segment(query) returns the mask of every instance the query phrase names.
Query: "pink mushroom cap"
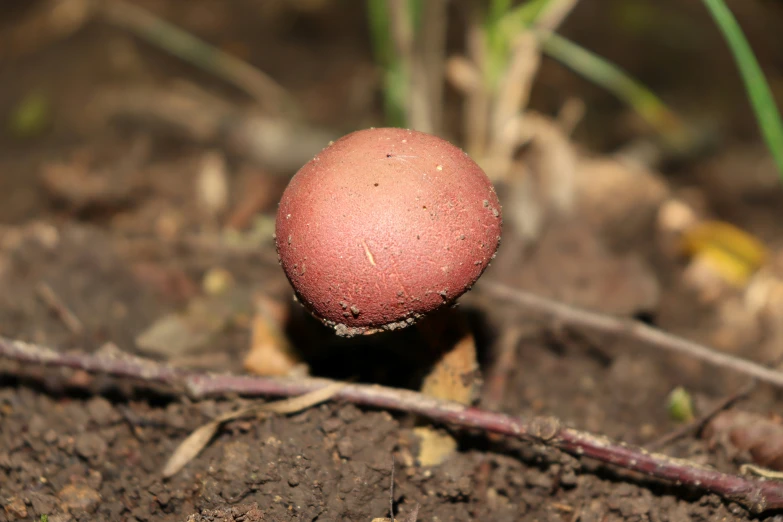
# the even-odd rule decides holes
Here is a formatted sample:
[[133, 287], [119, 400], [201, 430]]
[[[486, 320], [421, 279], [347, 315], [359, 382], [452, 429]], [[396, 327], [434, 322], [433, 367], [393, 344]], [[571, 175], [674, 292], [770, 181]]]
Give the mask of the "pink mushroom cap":
[[397, 128], [377, 128], [353, 132], [330, 144], [296, 173], [283, 193], [278, 209], [275, 236], [279, 260], [300, 302], [315, 316], [341, 336], [350, 336], [402, 328], [445, 305], [449, 305], [472, 287], [494, 257], [501, 239], [502, 211], [494, 188], [483, 170], [461, 149], [434, 135]]

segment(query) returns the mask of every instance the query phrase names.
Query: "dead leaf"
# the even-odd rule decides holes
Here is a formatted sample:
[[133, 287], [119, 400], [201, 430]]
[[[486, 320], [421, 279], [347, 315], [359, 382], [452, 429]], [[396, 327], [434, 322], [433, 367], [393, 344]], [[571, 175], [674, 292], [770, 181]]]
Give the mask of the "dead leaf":
[[251, 347], [243, 362], [244, 368], [249, 372], [257, 375], [274, 376], [306, 375], [308, 370], [285, 334], [282, 327], [287, 318], [287, 310], [284, 304], [266, 295], [259, 295], [256, 299], [256, 312], [252, 322], [252, 328]]
[[177, 473], [205, 448], [223, 423], [247, 416], [256, 415], [261, 418], [271, 413], [282, 414], [288, 414], [298, 412], [330, 399], [348, 384], [337, 381], [318, 390], [294, 398], [251, 406], [227, 413], [198, 428], [193, 432], [179, 445], [162, 470], [163, 478], [169, 478]]
[[457, 342], [441, 357], [432, 370], [425, 378], [421, 388], [421, 392], [432, 397], [455, 401], [464, 404], [470, 404], [476, 397], [480, 388], [479, 369], [476, 351], [475, 338], [472, 332], [465, 330]]
[[428, 467], [440, 465], [449, 457], [457, 451], [458, 446], [456, 441], [449, 433], [440, 432], [429, 426], [415, 427], [413, 431], [419, 440], [419, 452], [417, 457], [420, 465], [424, 467]]
[[[425, 377], [420, 390], [423, 394], [441, 399], [454, 401], [464, 404], [470, 404], [476, 399], [481, 385], [480, 372], [477, 358], [475, 338], [469, 327], [465, 325], [464, 320], [457, 312], [448, 309], [419, 324], [420, 330], [425, 336], [430, 346], [440, 354], [433, 367]], [[439, 432], [429, 426], [423, 426], [414, 430], [420, 439], [418, 460], [423, 466], [434, 466], [440, 464], [456, 451], [457, 443], [449, 434]]]

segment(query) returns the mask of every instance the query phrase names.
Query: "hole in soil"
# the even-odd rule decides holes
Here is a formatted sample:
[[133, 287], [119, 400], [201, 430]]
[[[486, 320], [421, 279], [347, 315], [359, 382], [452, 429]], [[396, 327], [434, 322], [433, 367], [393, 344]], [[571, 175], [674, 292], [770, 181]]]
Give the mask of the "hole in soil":
[[650, 326], [656, 326], [657, 324], [656, 318], [654, 313], [650, 311], [637, 312], [637, 313], [633, 315], [633, 318]]
[[[433, 361], [434, 354], [429, 350], [417, 326], [411, 326], [400, 330], [350, 338], [339, 337], [330, 329], [311, 316], [295, 303], [291, 303], [287, 334], [310, 367], [312, 376], [343, 380], [352, 378], [364, 383], [370, 383], [402, 388], [417, 389]], [[470, 326], [476, 340], [479, 362], [484, 370], [489, 359], [487, 347], [492, 346], [492, 334], [484, 316], [480, 311], [466, 306], [460, 308], [460, 319]]]

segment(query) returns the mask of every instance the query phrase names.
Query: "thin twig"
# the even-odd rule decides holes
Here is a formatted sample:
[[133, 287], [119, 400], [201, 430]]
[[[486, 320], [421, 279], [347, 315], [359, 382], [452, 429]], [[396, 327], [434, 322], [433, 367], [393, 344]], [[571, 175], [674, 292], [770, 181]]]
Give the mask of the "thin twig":
[[[434, 421], [541, 443], [574, 455], [587, 457], [680, 485], [720, 495], [726, 499], [743, 505], [754, 513], [783, 508], [783, 483], [749, 478], [725, 473], [684, 460], [653, 453], [599, 436], [565, 427], [556, 419], [547, 417], [525, 420], [507, 415], [425, 396], [416, 392], [373, 385], [349, 384], [342, 388], [333, 398], [367, 406], [407, 412], [427, 417]], [[71, 368], [128, 378], [150, 385], [157, 384], [180, 390], [195, 398], [232, 395], [255, 396], [295, 396], [318, 390], [335, 382], [324, 379], [298, 379], [266, 378], [225, 374], [212, 374], [178, 369], [128, 355], [99, 356], [87, 354], [60, 353], [45, 347], [0, 337], [0, 356], [22, 363]]]
[[83, 324], [79, 319], [65, 304], [51, 287], [46, 282], [40, 281], [36, 287], [36, 292], [40, 299], [52, 310], [73, 335], [81, 335], [84, 330]]
[[392, 455], [391, 469], [390, 488], [390, 518], [391, 522], [395, 522], [394, 515], [394, 485], [395, 463], [394, 456]]
[[490, 365], [484, 385], [484, 390], [481, 403], [485, 408], [493, 410], [500, 408], [505, 394], [508, 378], [515, 366], [517, 350], [520, 341], [527, 332], [520, 326], [513, 325], [506, 329], [498, 341], [495, 360]]
[[639, 321], [592, 312], [522, 291], [500, 283], [484, 280], [476, 288], [499, 299], [508, 301], [527, 309], [531, 312], [552, 316], [568, 324], [587, 328], [607, 334], [630, 337], [647, 345], [695, 358], [714, 365], [748, 375], [768, 384], [783, 387], [783, 373], [742, 358], [719, 352], [706, 346], [665, 332], [647, 325]]

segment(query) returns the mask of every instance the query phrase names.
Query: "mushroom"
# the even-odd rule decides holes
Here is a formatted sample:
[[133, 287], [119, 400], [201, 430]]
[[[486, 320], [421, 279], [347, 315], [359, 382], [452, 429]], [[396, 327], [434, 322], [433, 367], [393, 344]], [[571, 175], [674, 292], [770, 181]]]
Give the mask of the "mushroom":
[[[277, 213], [275, 237], [279, 260], [299, 302], [316, 318], [342, 336], [368, 335], [407, 327], [429, 316], [432, 323], [426, 328], [430, 338], [439, 338], [436, 332], [452, 322], [445, 311], [478, 280], [494, 257], [500, 242], [502, 222], [500, 204], [494, 188], [483, 170], [461, 149], [435, 135], [397, 128], [374, 128], [353, 132], [330, 144], [296, 173], [283, 193]], [[440, 391], [431, 381], [440, 381], [444, 366], [453, 365], [446, 374], [455, 374], [453, 361], [460, 361], [456, 374], [470, 373], [469, 380], [474, 381], [478, 366], [471, 334], [466, 342], [460, 341], [447, 348], [425, 381], [431, 395], [465, 402], [471, 399], [462, 392]]]

